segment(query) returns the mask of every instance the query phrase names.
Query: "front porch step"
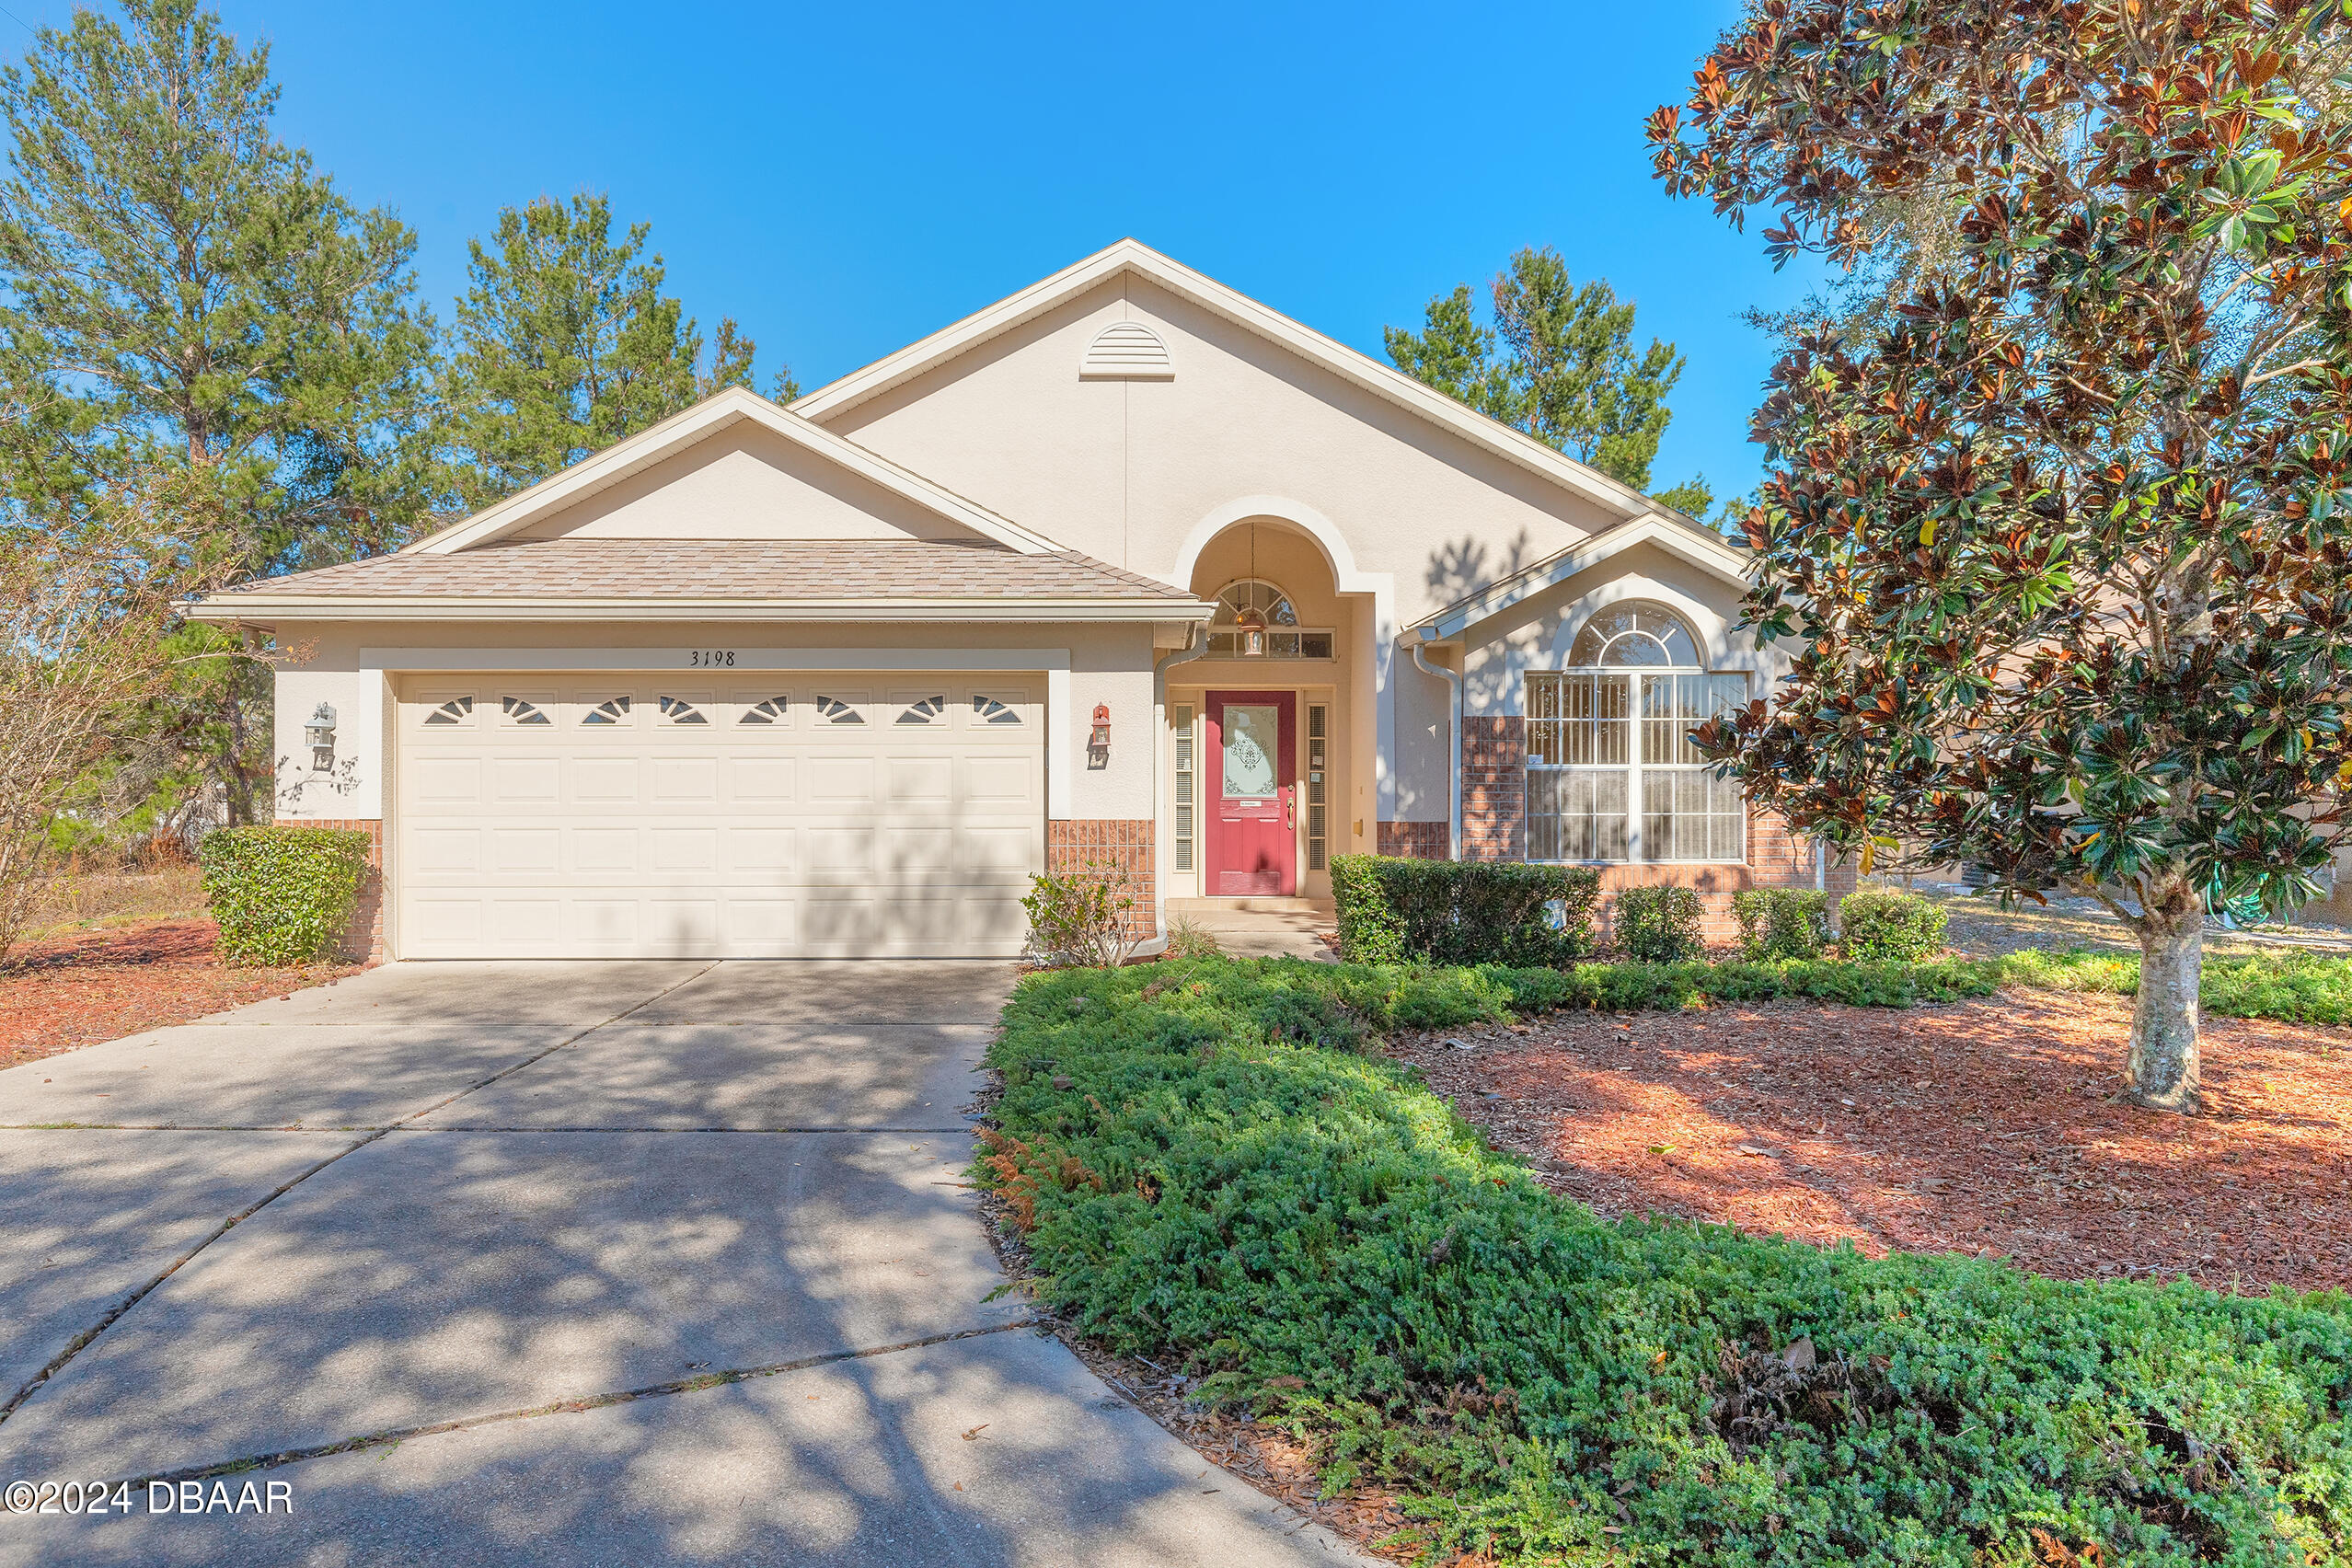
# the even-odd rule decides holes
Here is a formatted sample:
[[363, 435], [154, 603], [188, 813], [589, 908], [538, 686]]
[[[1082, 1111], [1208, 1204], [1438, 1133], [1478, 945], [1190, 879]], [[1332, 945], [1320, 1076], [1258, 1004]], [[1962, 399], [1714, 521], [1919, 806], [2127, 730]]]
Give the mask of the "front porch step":
[[1212, 916], [1224, 913], [1286, 914], [1332, 917], [1336, 912], [1332, 899], [1297, 896], [1247, 895], [1232, 897], [1187, 897], [1169, 899], [1166, 906], [1170, 915]]

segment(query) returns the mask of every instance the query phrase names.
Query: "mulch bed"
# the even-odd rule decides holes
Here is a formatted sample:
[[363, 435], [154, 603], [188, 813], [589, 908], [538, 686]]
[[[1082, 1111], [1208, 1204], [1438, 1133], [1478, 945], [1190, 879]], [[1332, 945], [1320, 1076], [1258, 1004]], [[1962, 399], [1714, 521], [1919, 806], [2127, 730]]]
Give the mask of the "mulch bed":
[[1845, 1239], [1874, 1256], [1895, 1249], [2003, 1255], [2046, 1275], [2081, 1279], [2185, 1275], [2219, 1289], [2352, 1287], [2352, 1030], [2208, 1019], [2202, 1064], [2208, 1112], [2190, 1118], [2142, 1111], [2116, 1097], [2131, 1004], [2120, 997], [2015, 992], [1975, 1002], [1898, 1010], [1804, 1004], [1722, 1007], [1687, 1014], [1563, 1014], [1520, 1025], [1401, 1038], [1390, 1044], [1499, 1147], [1528, 1157], [1553, 1189], [1612, 1216], [1654, 1212], [1827, 1244]]
[[144, 921], [28, 943], [17, 951], [0, 974], [0, 1068], [135, 1032], [179, 1023], [357, 973], [362, 965], [337, 963], [282, 968], [232, 968], [222, 964], [213, 951], [218, 928], [207, 917]]

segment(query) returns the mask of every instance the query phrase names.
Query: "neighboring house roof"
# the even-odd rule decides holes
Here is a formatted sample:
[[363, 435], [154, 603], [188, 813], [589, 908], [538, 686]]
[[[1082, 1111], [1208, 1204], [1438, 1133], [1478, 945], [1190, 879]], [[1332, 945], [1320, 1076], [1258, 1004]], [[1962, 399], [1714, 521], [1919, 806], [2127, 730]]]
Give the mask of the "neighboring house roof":
[[1132, 238], [1125, 238], [1021, 291], [794, 401], [790, 410], [820, 423], [1032, 320], [1123, 272], [1133, 272], [1227, 320], [1283, 346], [1342, 379], [1444, 427], [1472, 444], [1534, 472], [1621, 517], [1656, 514], [1662, 510], [1635, 490], [1571, 457], [1176, 261]]
[[933, 541], [774, 541], [566, 537], [482, 546], [449, 554], [400, 553], [279, 577], [258, 579], [209, 596], [191, 613], [206, 620], [433, 618], [675, 618], [687, 612], [706, 618], [997, 620], [1180, 620], [1206, 618], [1213, 606], [1166, 585], [1072, 551], [1025, 554], [1001, 546]]
[[742, 387], [728, 387], [687, 409], [595, 454], [545, 480], [403, 548], [401, 554], [445, 554], [477, 548], [513, 535], [551, 513], [606, 489], [741, 421], [755, 423], [960, 527], [1018, 552], [1043, 553], [1062, 549], [1061, 545]]
[[1651, 542], [1721, 581], [1746, 591], [1750, 554], [1709, 530], [1694, 526], [1676, 514], [1654, 513], [1631, 520], [1583, 539], [1427, 616], [1412, 627], [1425, 640], [1447, 640], [1461, 636], [1470, 628], [1636, 545]]

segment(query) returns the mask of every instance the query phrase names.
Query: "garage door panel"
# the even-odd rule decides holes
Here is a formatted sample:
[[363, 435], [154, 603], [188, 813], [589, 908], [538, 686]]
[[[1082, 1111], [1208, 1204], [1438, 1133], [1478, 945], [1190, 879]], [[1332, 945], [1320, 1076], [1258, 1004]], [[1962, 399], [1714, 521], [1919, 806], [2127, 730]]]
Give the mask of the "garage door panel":
[[489, 901], [490, 928], [495, 939], [509, 945], [536, 947], [551, 951], [561, 945], [563, 900], [549, 897], [533, 898], [497, 897]]
[[1025, 824], [992, 827], [967, 827], [956, 834], [953, 865], [958, 871], [996, 881], [1026, 878], [1032, 867], [1032, 833]]
[[[1043, 857], [1043, 727], [1023, 688], [990, 686], [982, 703], [968, 686], [917, 675], [919, 686], [824, 677], [716, 692], [671, 687], [651, 678], [578, 676], [527, 690], [490, 676], [447, 678], [402, 694], [396, 944], [407, 957], [1012, 955], [1027, 928], [1018, 900]], [[518, 721], [502, 703], [507, 695], [528, 700], [548, 721]], [[455, 718], [427, 721], [451, 703]]]
[[652, 787], [651, 799], [653, 805], [712, 805], [718, 802], [719, 763], [715, 757], [656, 757], [652, 763]]
[[819, 754], [807, 758], [808, 801], [818, 807], [871, 803], [875, 798], [876, 759], [869, 755], [830, 755]]
[[[738, 756], [728, 758], [729, 791], [731, 800], [739, 803], [790, 803], [797, 798], [797, 759], [792, 756]], [[775, 744], [790, 744], [779, 736]]]
[[822, 880], [838, 881], [838, 872], [870, 873], [876, 870], [876, 829], [837, 824], [814, 829], [808, 836], [807, 867]]
[[727, 830], [727, 855], [730, 865], [746, 873], [791, 871], [797, 864], [797, 830], [789, 827], [737, 826]]
[[490, 759], [490, 802], [502, 806], [523, 805], [551, 807], [560, 802], [562, 761], [555, 756], [536, 757], [497, 756]]
[[559, 873], [562, 834], [559, 828], [551, 826], [531, 828], [500, 827], [490, 830], [491, 847], [490, 869], [502, 875], [554, 875]]
[[571, 868], [575, 874], [598, 878], [635, 872], [638, 868], [640, 830], [633, 827], [575, 827], [566, 830], [571, 847]]
[[472, 806], [481, 803], [482, 759], [473, 756], [448, 757], [428, 756], [412, 764], [412, 782], [419, 802], [428, 806]]
[[572, 763], [572, 799], [578, 803], [604, 805], [640, 803], [639, 786], [640, 764], [635, 756], [581, 756]]
[[959, 759], [963, 775], [962, 799], [967, 804], [995, 808], [1031, 804], [1035, 802], [1034, 766], [1028, 756], [968, 756]]
[[656, 873], [707, 872], [717, 870], [718, 862], [718, 829], [657, 827], [650, 830], [652, 869]]
[[476, 827], [433, 827], [418, 829], [411, 839], [411, 853], [409, 869], [428, 878], [449, 875], [474, 876], [485, 870], [481, 850], [483, 830]]
[[894, 755], [884, 760], [884, 800], [892, 805], [936, 806], [943, 811], [953, 803], [954, 758], [950, 754], [923, 756]]

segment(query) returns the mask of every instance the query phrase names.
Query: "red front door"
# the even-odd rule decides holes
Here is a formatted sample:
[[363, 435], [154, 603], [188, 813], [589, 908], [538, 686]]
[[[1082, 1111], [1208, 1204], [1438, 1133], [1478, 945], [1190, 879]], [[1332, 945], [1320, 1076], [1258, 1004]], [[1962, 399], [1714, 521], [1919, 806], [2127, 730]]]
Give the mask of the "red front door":
[[1296, 698], [1293, 693], [1210, 692], [1206, 699], [1206, 891], [1213, 896], [1295, 894], [1297, 885], [1295, 737]]

